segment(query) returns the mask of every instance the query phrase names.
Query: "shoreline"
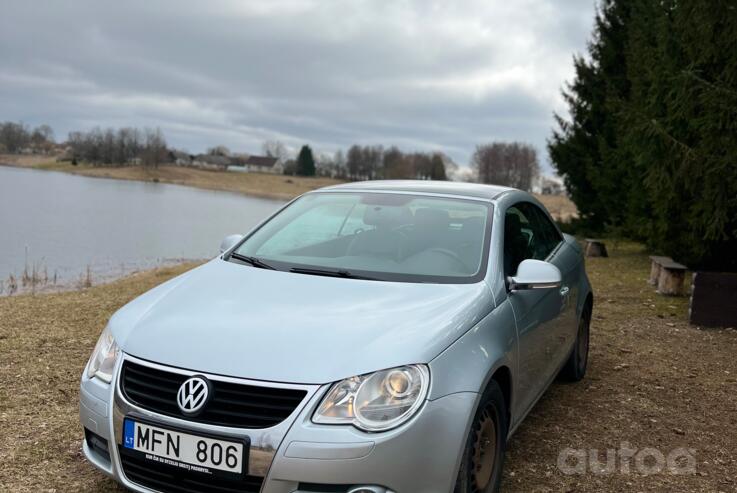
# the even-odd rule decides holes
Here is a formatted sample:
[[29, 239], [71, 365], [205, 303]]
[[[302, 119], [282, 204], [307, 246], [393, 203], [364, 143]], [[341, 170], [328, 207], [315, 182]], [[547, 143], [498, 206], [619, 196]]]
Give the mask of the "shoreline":
[[230, 192], [257, 198], [283, 201], [287, 201], [306, 192], [319, 188], [345, 182], [341, 180], [322, 177], [302, 177], [277, 174], [225, 170], [219, 171], [173, 165], [163, 165], [156, 168], [145, 168], [138, 166], [107, 166], [73, 165], [67, 162], [55, 162], [53, 156], [22, 156], [0, 155], [0, 166], [48, 171], [53, 171], [86, 177], [178, 185], [205, 190]]
[[157, 265], [137, 268], [116, 274], [110, 273], [105, 274], [91, 273], [91, 271], [81, 272], [77, 278], [64, 279], [59, 282], [43, 281], [24, 281], [21, 276], [16, 279], [18, 288], [9, 293], [8, 279], [0, 281], [0, 299], [68, 293], [80, 293], [90, 289], [109, 285], [116, 282], [121, 282], [132, 277], [149, 274], [159, 270], [175, 270], [186, 267], [193, 268], [210, 260], [208, 259], [173, 259], [169, 261], [164, 261]]
[[[75, 165], [65, 162], [55, 162], [55, 156], [28, 156], [0, 155], [0, 166], [61, 172], [81, 176], [132, 181], [172, 184], [213, 191], [231, 192], [256, 198], [287, 201], [309, 191], [334, 184], [347, 183], [343, 180], [321, 177], [305, 177], [253, 172], [207, 170], [196, 168], [173, 165], [164, 165], [157, 168], [148, 169], [137, 166], [101, 166]], [[579, 216], [576, 207], [567, 196], [533, 194], [548, 210], [556, 221], [567, 222]]]

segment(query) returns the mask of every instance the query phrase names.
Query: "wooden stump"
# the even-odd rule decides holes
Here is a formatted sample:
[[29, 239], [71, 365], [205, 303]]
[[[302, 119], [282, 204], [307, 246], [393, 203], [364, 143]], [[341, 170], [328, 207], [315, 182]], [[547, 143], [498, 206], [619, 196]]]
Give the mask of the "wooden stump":
[[701, 272], [697, 272], [693, 274], [692, 290], [689, 309], [689, 323], [709, 327], [737, 327], [737, 273]]
[[651, 270], [649, 280], [649, 284], [657, 287], [661, 269], [661, 265], [665, 262], [674, 262], [670, 257], [656, 256], [650, 256], [651, 262]]
[[684, 291], [683, 286], [687, 267], [668, 259], [668, 261], [663, 261], [660, 265], [660, 271], [657, 284], [657, 292], [660, 294], [674, 296], [678, 296], [682, 295]]
[[608, 257], [606, 247], [603, 241], [598, 239], [586, 239], [585, 252], [585, 257]]
[[667, 269], [663, 268], [659, 277], [657, 291], [660, 294], [674, 296], [681, 296], [684, 290], [683, 290], [685, 275], [685, 269]]
[[650, 256], [651, 262], [651, 268], [649, 280], [649, 284], [656, 286], [658, 293], [666, 295], [680, 296], [684, 293], [683, 286], [687, 267], [674, 261], [670, 257], [656, 256]]

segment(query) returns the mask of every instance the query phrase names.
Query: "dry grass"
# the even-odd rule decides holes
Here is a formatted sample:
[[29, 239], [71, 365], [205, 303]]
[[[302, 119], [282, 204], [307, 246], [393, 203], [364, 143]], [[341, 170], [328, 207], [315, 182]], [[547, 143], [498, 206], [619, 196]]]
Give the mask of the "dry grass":
[[[659, 297], [645, 281], [650, 268], [644, 252], [636, 245], [620, 244], [609, 259], [589, 259], [588, 268], [596, 293], [589, 374], [580, 384], [554, 384], [518, 431], [510, 443], [503, 489], [508, 492], [561, 491], [734, 491], [737, 487], [737, 362], [737, 331], [700, 330], [686, 324], [687, 299]], [[144, 273], [114, 283], [77, 292], [0, 298], [0, 491], [110, 491], [117, 487], [85, 462], [80, 453], [81, 430], [77, 416], [79, 376], [102, 326], [117, 308], [140, 293], [191, 267], [187, 265]], [[679, 446], [696, 450], [697, 475], [660, 474], [649, 476], [614, 474], [563, 475], [556, 467], [559, 451], [567, 447], [604, 450], [618, 447], [624, 441], [636, 448], [655, 447], [666, 453]]]
[[568, 222], [578, 217], [578, 211], [575, 205], [567, 196], [559, 195], [546, 195], [534, 194], [537, 199], [540, 200], [550, 213], [555, 220], [562, 222]]
[[0, 491], [26, 492], [51, 491], [110, 491], [116, 486], [85, 462], [81, 454], [81, 430], [78, 419], [78, 388], [80, 375], [99, 333], [115, 310], [142, 292], [193, 266], [187, 264], [136, 275], [111, 284], [80, 291], [31, 296], [0, 297], [0, 465]]
[[[4, 163], [14, 166], [51, 170], [86, 176], [141, 181], [150, 181], [183, 185], [212, 190], [220, 190], [246, 194], [259, 197], [287, 200], [314, 189], [344, 182], [337, 179], [297, 177], [259, 173], [249, 173], [230, 171], [214, 171], [176, 166], [162, 166], [157, 169], [147, 169], [137, 166], [113, 167], [95, 167], [87, 165], [74, 166], [67, 162], [59, 163], [51, 156], [30, 156], [0, 155], [0, 164]], [[535, 195], [547, 207], [553, 217], [558, 220], [567, 221], [577, 216], [577, 209], [571, 200], [564, 196]]]
[[47, 163], [54, 162], [56, 158], [55, 156], [45, 155], [30, 155], [8, 154], [0, 154], [0, 163], [20, 167], [38, 167]]

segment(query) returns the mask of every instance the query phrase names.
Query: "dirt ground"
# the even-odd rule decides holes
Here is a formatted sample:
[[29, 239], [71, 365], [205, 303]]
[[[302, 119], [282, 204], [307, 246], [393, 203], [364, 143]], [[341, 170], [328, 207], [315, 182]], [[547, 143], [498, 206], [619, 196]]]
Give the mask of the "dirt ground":
[[[246, 194], [253, 196], [283, 200], [288, 200], [313, 189], [341, 183], [342, 180], [320, 177], [300, 177], [260, 173], [249, 173], [233, 171], [215, 171], [169, 165], [153, 169], [146, 169], [136, 166], [106, 167], [96, 167], [85, 165], [74, 166], [67, 162], [59, 163], [51, 156], [34, 156], [0, 155], [0, 164], [65, 172], [84, 176], [142, 181], [152, 181], [189, 186], [212, 190], [220, 190]], [[535, 195], [544, 204], [556, 220], [567, 221], [578, 216], [577, 208], [567, 196]]]
[[[647, 257], [638, 245], [609, 245], [610, 259], [588, 259], [587, 265], [596, 295], [592, 329], [590, 368], [585, 380], [576, 384], [555, 383], [533, 410], [510, 442], [503, 486], [504, 492], [664, 491], [697, 492], [737, 491], [737, 333], [733, 330], [703, 330], [686, 324], [687, 299], [657, 296], [646, 282], [649, 270]], [[147, 289], [192, 266], [188, 265], [148, 272], [106, 285], [75, 292], [0, 298], [0, 491], [115, 491], [117, 487], [85, 462], [80, 451], [81, 432], [77, 416], [79, 375], [106, 320], [119, 306]], [[622, 446], [637, 451], [627, 474], [621, 472], [623, 460], [616, 460], [616, 472], [596, 473], [585, 459], [566, 463], [584, 467], [573, 474], [565, 474], [556, 466], [562, 450], [598, 451], [602, 463], [607, 449], [619, 450]], [[647, 475], [635, 471], [654, 472], [658, 465], [652, 454], [644, 463], [646, 470], [636, 468], [637, 456], [644, 450], [655, 449], [667, 457], [681, 447], [695, 458], [694, 473], [676, 475], [667, 470]]]

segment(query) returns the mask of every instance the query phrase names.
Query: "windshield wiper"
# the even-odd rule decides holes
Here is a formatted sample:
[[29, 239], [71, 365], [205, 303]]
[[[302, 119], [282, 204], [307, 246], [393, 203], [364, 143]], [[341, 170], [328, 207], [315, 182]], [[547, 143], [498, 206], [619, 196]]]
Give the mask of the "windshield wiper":
[[304, 268], [295, 267], [290, 269], [289, 272], [302, 274], [322, 276], [336, 277], [365, 280], [379, 280], [375, 278], [358, 275], [344, 269], [338, 269], [334, 270], [326, 269]]
[[276, 268], [270, 265], [255, 257], [243, 255], [235, 252], [230, 254], [230, 258], [234, 258], [237, 260], [245, 262], [249, 264], [254, 267], [259, 268], [271, 270], [277, 270]]

